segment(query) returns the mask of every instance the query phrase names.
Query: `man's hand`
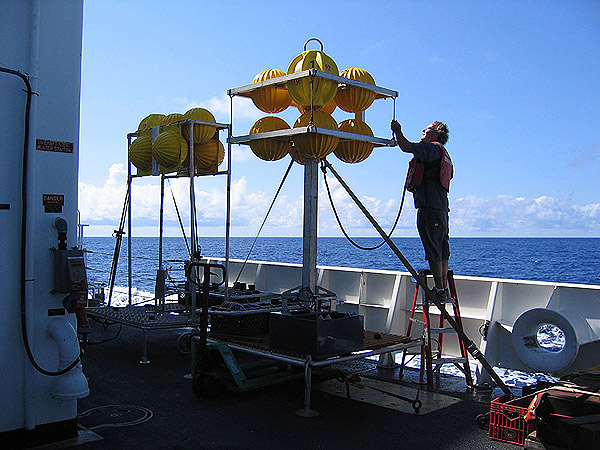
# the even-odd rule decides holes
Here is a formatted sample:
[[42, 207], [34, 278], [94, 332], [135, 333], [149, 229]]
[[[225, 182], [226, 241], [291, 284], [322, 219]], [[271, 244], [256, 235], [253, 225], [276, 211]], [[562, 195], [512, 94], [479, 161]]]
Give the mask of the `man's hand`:
[[402, 132], [401, 126], [399, 122], [395, 120], [391, 120], [391, 129], [395, 134], [398, 146], [400, 147], [403, 152], [411, 153], [412, 151], [411, 143], [406, 139]]

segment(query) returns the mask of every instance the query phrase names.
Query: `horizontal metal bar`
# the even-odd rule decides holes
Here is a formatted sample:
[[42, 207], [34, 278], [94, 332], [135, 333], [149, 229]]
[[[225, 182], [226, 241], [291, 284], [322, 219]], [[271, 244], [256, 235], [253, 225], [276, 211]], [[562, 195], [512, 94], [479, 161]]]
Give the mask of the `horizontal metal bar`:
[[389, 139], [381, 138], [329, 129], [312, 126], [273, 131], [242, 136], [232, 137], [229, 143], [236, 144], [248, 144], [253, 141], [263, 139], [292, 140], [294, 137], [308, 133], [320, 134], [334, 136], [341, 139], [362, 141], [372, 143], [378, 146], [385, 146], [392, 147], [396, 145], [396, 141]]
[[265, 87], [274, 86], [272, 87], [287, 89], [286, 84], [287, 82], [311, 76], [311, 71], [315, 71], [313, 69], [302, 71], [291, 74], [273, 78], [235, 88], [230, 89], [227, 91], [228, 95], [233, 96], [239, 95], [240, 96], [250, 97], [250, 93]]
[[132, 137], [136, 137], [142, 132], [146, 132], [154, 128], [158, 128], [160, 129], [174, 125], [180, 125], [192, 123], [197, 124], [214, 126], [218, 130], [229, 129], [231, 125], [227, 124], [219, 123], [215, 122], [203, 121], [195, 119], [186, 119], [181, 121], [175, 122], [165, 125], [161, 125], [154, 127], [149, 128], [145, 130], [140, 130], [127, 134], [128, 138]]
[[423, 344], [423, 338], [418, 338], [414, 340], [406, 343], [396, 344], [369, 351], [350, 354], [351, 355], [337, 357], [330, 359], [319, 361], [315, 361], [311, 363], [311, 366], [316, 367], [320, 367], [329, 365], [335, 363], [345, 362], [369, 357], [381, 354], [405, 349], [418, 346]]
[[255, 83], [227, 90], [229, 96], [234, 96], [238, 95], [241, 96], [250, 97], [251, 93], [262, 88], [270, 86], [278, 88], [287, 89], [286, 84], [290, 81], [296, 80], [313, 76], [317, 78], [321, 78], [336, 81], [343, 87], [352, 86], [362, 88], [377, 93], [379, 98], [398, 98], [398, 92], [393, 90], [350, 79], [326, 72], [313, 69], [302, 71], [291, 74], [273, 78]]
[[[392, 345], [373, 350], [357, 353], [353, 353], [346, 356], [333, 357], [320, 361], [312, 361], [310, 364], [311, 367], [322, 367], [338, 363], [361, 359], [376, 355], [405, 349], [418, 346], [423, 344], [423, 338], [417, 338], [409, 342]], [[275, 353], [271, 351], [263, 350], [223, 341], [231, 348], [247, 353], [265, 357], [299, 366], [303, 366], [307, 363], [305, 359]], [[209, 339], [209, 341], [217, 342], [218, 341]], [[193, 339], [199, 339], [197, 336]]]

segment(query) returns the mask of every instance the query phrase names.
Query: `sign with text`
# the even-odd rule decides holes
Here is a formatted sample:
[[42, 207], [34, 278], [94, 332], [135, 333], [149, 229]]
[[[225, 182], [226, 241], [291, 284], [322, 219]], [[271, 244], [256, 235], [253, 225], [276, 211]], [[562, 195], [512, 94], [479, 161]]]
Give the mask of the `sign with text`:
[[64, 153], [73, 153], [74, 145], [72, 142], [52, 141], [53, 140], [36, 139], [36, 150]]
[[64, 205], [64, 195], [60, 194], [43, 194], [43, 204], [45, 213], [61, 213]]

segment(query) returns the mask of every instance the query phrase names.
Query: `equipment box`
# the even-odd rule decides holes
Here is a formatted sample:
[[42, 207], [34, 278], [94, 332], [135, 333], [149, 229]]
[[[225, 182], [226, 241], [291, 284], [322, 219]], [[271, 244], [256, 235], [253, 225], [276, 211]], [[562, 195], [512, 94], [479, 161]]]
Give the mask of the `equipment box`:
[[270, 316], [270, 349], [275, 350], [287, 351], [303, 355], [311, 355], [317, 358], [323, 358], [351, 353], [363, 349], [363, 316], [353, 315], [332, 311], [330, 312], [293, 312], [289, 314], [284, 314], [280, 312], [273, 312]]

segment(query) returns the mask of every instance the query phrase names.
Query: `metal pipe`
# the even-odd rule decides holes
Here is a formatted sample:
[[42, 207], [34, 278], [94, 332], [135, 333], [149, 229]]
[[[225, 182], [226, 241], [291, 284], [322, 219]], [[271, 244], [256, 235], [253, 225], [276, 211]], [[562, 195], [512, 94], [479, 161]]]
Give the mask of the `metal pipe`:
[[306, 158], [304, 166], [304, 200], [303, 223], [303, 258], [302, 287], [310, 289], [312, 293], [316, 293], [316, 273], [317, 251], [317, 229], [318, 223], [317, 219], [318, 209], [318, 160], [314, 158]]
[[127, 206], [127, 225], [128, 229], [127, 234], [127, 247], [128, 269], [128, 305], [133, 305], [132, 292], [132, 202], [132, 189], [131, 166], [131, 162], [128, 165], [128, 180], [129, 198], [129, 202]]
[[231, 122], [227, 129], [227, 156], [228, 160], [227, 167], [227, 185], [226, 189], [227, 193], [226, 204], [226, 224], [225, 263], [226, 274], [225, 276], [224, 289], [225, 301], [229, 301], [229, 288], [228, 284], [229, 276], [229, 256], [230, 244], [231, 198], [231, 145], [232, 127]]
[[[195, 187], [194, 181], [195, 179], [195, 166], [193, 140], [193, 133], [190, 133], [190, 147], [189, 158], [190, 162], [189, 177], [190, 216], [190, 228], [191, 250], [192, 255], [191, 262], [195, 262], [196, 258], [198, 257], [196, 220]], [[191, 292], [191, 317], [192, 323], [195, 323], [197, 316], [196, 312], [197, 304], [197, 290], [195, 285], [190, 286]], [[192, 273], [190, 275], [196, 282], [198, 279], [198, 271], [195, 267]]]
[[161, 174], [160, 183], [160, 200], [159, 223], [159, 237], [158, 260], [158, 269], [160, 272], [160, 277], [157, 272], [157, 282], [161, 282], [162, 286], [160, 288], [159, 292], [163, 293], [161, 298], [155, 298], [155, 306], [159, 304], [163, 305], [163, 313], [164, 311], [164, 276], [162, 275], [163, 249], [164, 218], [164, 181], [164, 176], [165, 175]]
[[[34, 230], [34, 221], [33, 214], [29, 214], [27, 205], [35, 204], [33, 189], [28, 189], [24, 185], [23, 200], [23, 230], [22, 253], [25, 257], [22, 263], [24, 268], [22, 287], [24, 299], [32, 298], [32, 283], [25, 282], [25, 280], [32, 280], [34, 272], [34, 247], [29, 230]], [[31, 15], [29, 69], [28, 84], [31, 92], [37, 92], [39, 64], [40, 16], [41, 9], [40, 2], [33, 2], [29, 5]], [[37, 120], [37, 96], [30, 96], [29, 113], [29, 122], [26, 126], [28, 145], [27, 153], [23, 155], [25, 170], [23, 184], [34, 176], [36, 126]], [[31, 367], [25, 367], [24, 372], [25, 377], [24, 388], [25, 418], [25, 429], [32, 429], [37, 425], [36, 414], [37, 409], [35, 405], [36, 401], [35, 388], [36, 378]], [[25, 320], [25, 331], [31, 343], [35, 341], [35, 333], [34, 320]], [[23, 306], [25, 318], [33, 318], [35, 311], [32, 302], [25, 301]]]

